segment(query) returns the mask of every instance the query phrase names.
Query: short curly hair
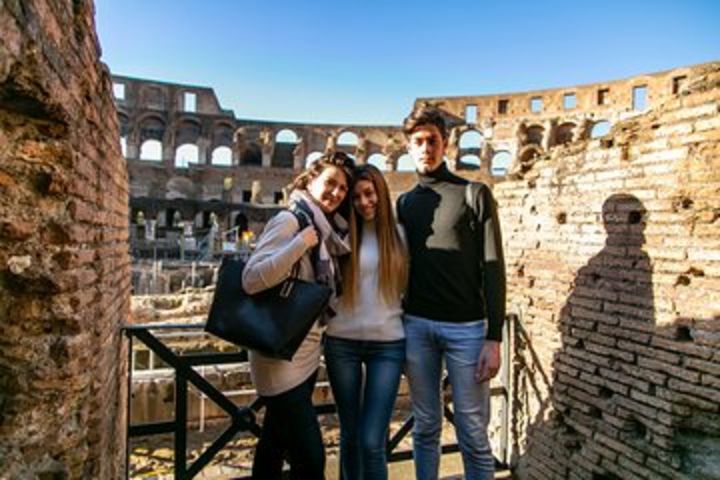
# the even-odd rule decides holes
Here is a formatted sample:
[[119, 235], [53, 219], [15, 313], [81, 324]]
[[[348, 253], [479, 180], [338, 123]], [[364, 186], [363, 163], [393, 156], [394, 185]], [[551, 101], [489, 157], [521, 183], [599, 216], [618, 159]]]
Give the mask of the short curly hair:
[[437, 127], [444, 140], [448, 138], [447, 124], [443, 115], [439, 109], [431, 107], [424, 107], [413, 111], [404, 121], [403, 126], [403, 132], [407, 138], [418, 129], [423, 126], [430, 125]]

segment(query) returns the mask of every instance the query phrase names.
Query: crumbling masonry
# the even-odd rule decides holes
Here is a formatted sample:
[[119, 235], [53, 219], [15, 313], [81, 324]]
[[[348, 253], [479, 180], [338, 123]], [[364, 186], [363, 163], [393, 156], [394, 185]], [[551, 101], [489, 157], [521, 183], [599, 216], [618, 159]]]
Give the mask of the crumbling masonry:
[[[500, 206], [508, 265], [509, 311], [518, 317], [513, 323], [513, 462], [519, 479], [720, 479], [720, 83], [720, 64], [712, 63], [606, 83], [503, 95], [419, 98], [413, 108], [433, 104], [444, 110], [452, 126], [449, 164], [461, 174], [491, 183]], [[395, 194], [413, 184], [413, 173], [403, 172], [404, 141], [397, 126], [307, 125], [242, 120], [220, 107], [211, 89], [111, 76], [100, 62], [91, 2], [28, 1], [0, 6], [0, 294], [0, 470], [2, 478], [117, 478], [123, 475], [126, 352], [117, 329], [127, 319], [130, 291], [129, 222], [137, 213], [168, 222], [168, 208], [191, 220], [219, 204], [261, 226], [263, 205], [282, 201], [282, 188], [303, 164], [325, 150], [340, 149], [385, 168]]]

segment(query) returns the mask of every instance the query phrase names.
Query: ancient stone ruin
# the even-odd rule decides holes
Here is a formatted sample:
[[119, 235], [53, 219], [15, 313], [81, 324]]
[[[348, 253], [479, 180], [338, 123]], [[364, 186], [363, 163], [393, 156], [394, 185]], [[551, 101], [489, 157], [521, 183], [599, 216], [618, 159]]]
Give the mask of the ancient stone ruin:
[[128, 317], [130, 294], [130, 258], [128, 252], [128, 183], [126, 166], [121, 154], [109, 71], [99, 62], [100, 50], [95, 31], [92, 2], [4, 2], [0, 8], [0, 238], [0, 477], [9, 479], [114, 478], [122, 477], [125, 427], [125, 352], [119, 328]]
[[[499, 205], [508, 266], [511, 333], [512, 465], [518, 479], [720, 479], [720, 62], [595, 84], [500, 95], [420, 98], [412, 108], [433, 104], [443, 110], [452, 125], [449, 164], [462, 175], [491, 183]], [[0, 291], [0, 473], [1, 478], [123, 478], [125, 449], [127, 349], [119, 327], [129, 321], [132, 247], [137, 259], [147, 255], [146, 220], [156, 221], [169, 257], [187, 222], [200, 231], [217, 221], [221, 230], [235, 227], [256, 233], [284, 200], [283, 188], [297, 171], [323, 151], [339, 149], [383, 168], [395, 195], [414, 184], [399, 126], [316, 125], [245, 120], [220, 106], [212, 89], [113, 75], [100, 63], [91, 2], [5, 2], [0, 8]]]

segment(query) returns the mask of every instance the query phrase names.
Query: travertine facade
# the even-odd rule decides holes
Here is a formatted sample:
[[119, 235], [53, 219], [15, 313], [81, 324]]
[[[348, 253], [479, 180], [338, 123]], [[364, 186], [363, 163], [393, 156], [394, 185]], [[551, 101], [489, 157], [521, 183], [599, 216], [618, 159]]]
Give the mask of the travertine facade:
[[0, 3], [0, 248], [0, 479], [113, 479], [122, 477], [125, 421], [125, 353], [119, 327], [127, 318], [130, 296], [130, 274], [128, 248], [128, 187], [125, 163], [121, 155], [109, 72], [99, 61], [100, 54], [93, 21], [93, 4], [88, 1], [29, 1]]

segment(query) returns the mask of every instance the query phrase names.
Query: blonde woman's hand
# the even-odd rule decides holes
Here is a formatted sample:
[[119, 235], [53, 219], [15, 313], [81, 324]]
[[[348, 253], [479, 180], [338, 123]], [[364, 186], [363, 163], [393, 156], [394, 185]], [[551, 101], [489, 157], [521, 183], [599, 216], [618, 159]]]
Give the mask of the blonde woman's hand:
[[298, 234], [302, 240], [305, 245], [307, 249], [309, 249], [317, 245], [319, 241], [317, 232], [314, 226], [310, 225], [301, 231]]

